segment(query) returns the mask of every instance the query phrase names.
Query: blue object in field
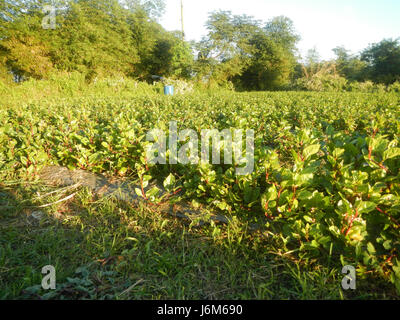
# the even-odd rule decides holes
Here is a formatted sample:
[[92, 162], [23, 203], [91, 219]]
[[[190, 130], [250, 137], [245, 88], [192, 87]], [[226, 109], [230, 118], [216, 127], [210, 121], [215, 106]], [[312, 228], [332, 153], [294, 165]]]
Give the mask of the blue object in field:
[[174, 87], [172, 86], [164, 86], [164, 94], [167, 95], [173, 95], [174, 93]]

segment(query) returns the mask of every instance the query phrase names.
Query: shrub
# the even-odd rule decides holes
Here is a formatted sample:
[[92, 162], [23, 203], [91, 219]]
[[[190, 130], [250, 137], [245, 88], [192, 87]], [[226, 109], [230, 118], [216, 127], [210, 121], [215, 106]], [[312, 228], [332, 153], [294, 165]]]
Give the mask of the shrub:
[[389, 86], [387, 91], [389, 92], [393, 92], [400, 93], [400, 82], [396, 81], [396, 82]]
[[0, 79], [0, 93], [6, 93], [4, 92], [8, 91], [8, 87], [4, 82], [4, 81]]
[[316, 91], [320, 92], [325, 91], [345, 91], [347, 84], [347, 80], [339, 75], [329, 74], [317, 74], [309, 78], [302, 78], [297, 81], [296, 86], [298, 89], [312, 91]]
[[316, 91], [320, 92], [325, 91], [344, 91], [347, 86], [347, 80], [338, 74], [334, 65], [326, 64], [319, 67], [319, 69], [313, 72], [308, 72], [305, 68], [304, 73], [304, 77], [297, 80], [295, 84], [296, 88], [301, 90]]

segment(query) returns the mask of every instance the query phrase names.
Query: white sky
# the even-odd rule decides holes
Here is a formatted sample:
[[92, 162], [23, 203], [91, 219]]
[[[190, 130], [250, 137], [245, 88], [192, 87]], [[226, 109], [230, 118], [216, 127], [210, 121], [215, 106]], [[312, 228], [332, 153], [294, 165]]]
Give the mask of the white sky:
[[[254, 17], [259, 20], [266, 21], [276, 16], [283, 15], [293, 20], [295, 28], [302, 39], [298, 45], [301, 54], [305, 55], [308, 49], [316, 47], [322, 59], [329, 59], [334, 57], [332, 49], [338, 46], [343, 45], [353, 53], [357, 53], [368, 46], [368, 44], [380, 41], [384, 38], [395, 38], [400, 37], [400, 0], [337, 0], [333, 1], [319, 0], [282, 0], [278, 1], [264, 0], [199, 0], [184, 0], [184, 19], [186, 40], [200, 40], [202, 36], [206, 35], [207, 31], [204, 25], [208, 17], [208, 13], [219, 9], [232, 11], [233, 14], [246, 14]], [[168, 30], [181, 30], [180, 15], [180, 0], [166, 0], [167, 10], [160, 22]]]

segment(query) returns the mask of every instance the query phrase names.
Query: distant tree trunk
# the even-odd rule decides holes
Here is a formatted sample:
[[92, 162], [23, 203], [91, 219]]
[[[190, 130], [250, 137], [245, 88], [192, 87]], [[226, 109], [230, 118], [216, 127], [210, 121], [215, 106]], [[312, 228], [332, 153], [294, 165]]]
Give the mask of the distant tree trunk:
[[183, 0], [181, 0], [181, 19], [182, 35], [182, 40], [184, 41], [185, 34], [184, 33], [184, 24], [183, 9]]

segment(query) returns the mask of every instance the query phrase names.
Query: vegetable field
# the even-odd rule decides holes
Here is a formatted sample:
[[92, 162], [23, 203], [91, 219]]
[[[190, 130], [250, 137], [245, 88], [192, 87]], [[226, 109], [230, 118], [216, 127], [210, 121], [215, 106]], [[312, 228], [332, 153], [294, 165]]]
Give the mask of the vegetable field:
[[[153, 90], [121, 95], [88, 95], [26, 100], [1, 101], [0, 116], [0, 190], [9, 193], [23, 183], [33, 192], [40, 182], [37, 177], [45, 166], [56, 165], [137, 181], [142, 187], [138, 192], [150, 208], [161, 201], [157, 187], [144, 191], [148, 184], [157, 181], [172, 193], [169, 201], [185, 201], [194, 206], [222, 214], [233, 219], [241, 228], [230, 241], [237, 243], [244, 237], [245, 251], [267, 256], [273, 251], [282, 258], [302, 266], [301, 272], [305, 274], [319, 266], [335, 271], [338, 278], [335, 291], [340, 292], [341, 268], [347, 265], [356, 267], [358, 281], [368, 281], [373, 286], [358, 293], [357, 298], [368, 297], [371, 292], [396, 297], [400, 292], [400, 96], [396, 93], [379, 93], [373, 94], [343, 93], [268, 92], [258, 93], [204, 92], [166, 97]], [[254, 160], [254, 172], [244, 176], [235, 176], [235, 165], [191, 164], [149, 164], [146, 158], [146, 134], [155, 127], [168, 132], [169, 121], [176, 121], [179, 130], [192, 129], [199, 133], [204, 129], [252, 129], [255, 133]], [[3, 196], [0, 200], [1, 228], [12, 230], [4, 222], [26, 211], [23, 198], [15, 203]], [[34, 285], [35, 281], [21, 282], [14, 275], [14, 284], [6, 283], [7, 292], [2, 292], [3, 296], [21, 296], [21, 290]], [[223, 234], [230, 238], [229, 226], [217, 226], [213, 224], [202, 229], [190, 229], [196, 235], [207, 232], [211, 238]], [[11, 248], [7, 249], [8, 238], [0, 235], [0, 274], [13, 265], [7, 263]], [[197, 298], [210, 298], [204, 294], [184, 296], [176, 293], [146, 293], [139, 297]], [[243, 298], [275, 298], [273, 292], [262, 294], [255, 290]], [[249, 224], [257, 224], [261, 229], [251, 234], [246, 231]], [[128, 248], [121, 246], [115, 256], [123, 256]], [[233, 292], [221, 298], [241, 298]], [[154, 268], [162, 270], [165, 262], [160, 261]], [[300, 296], [282, 293], [280, 297], [287, 298]], [[126, 277], [129, 272], [118, 269], [121, 277]], [[123, 235], [138, 238], [132, 230]], [[60, 210], [58, 206], [51, 206], [49, 213]], [[34, 199], [33, 193], [23, 196]], [[224, 286], [234, 286], [234, 280]], [[66, 270], [63, 277], [71, 277]]]

